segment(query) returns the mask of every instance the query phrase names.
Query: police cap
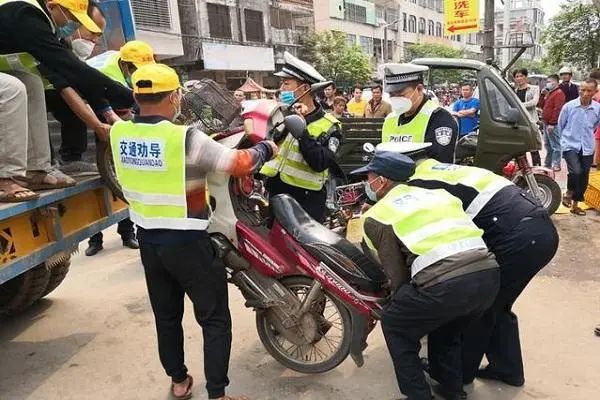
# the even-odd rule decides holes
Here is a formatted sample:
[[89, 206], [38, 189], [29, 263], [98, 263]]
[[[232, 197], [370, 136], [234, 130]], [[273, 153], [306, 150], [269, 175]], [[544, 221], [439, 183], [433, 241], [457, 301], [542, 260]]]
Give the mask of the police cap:
[[415, 83], [423, 83], [423, 74], [430, 69], [426, 66], [407, 63], [389, 63], [383, 65], [383, 72], [384, 88], [387, 93], [401, 91], [410, 84]]
[[284, 54], [284, 61], [285, 63], [281, 70], [273, 75], [285, 78], [292, 78], [311, 85], [315, 83], [327, 81], [313, 66], [301, 60], [286, 51]]
[[351, 174], [364, 174], [371, 172], [397, 182], [402, 182], [406, 181], [414, 174], [416, 166], [414, 161], [404, 154], [397, 152], [385, 150], [376, 150], [373, 159], [365, 166], [351, 172]]

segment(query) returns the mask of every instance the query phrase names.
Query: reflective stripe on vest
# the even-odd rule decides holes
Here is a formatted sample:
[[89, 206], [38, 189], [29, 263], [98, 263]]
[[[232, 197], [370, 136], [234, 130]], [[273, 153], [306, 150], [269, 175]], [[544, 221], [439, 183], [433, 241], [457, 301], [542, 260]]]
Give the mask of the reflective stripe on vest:
[[[24, 52], [8, 54], [0, 54], [0, 71], [4, 72], [17, 71], [23, 71], [32, 73], [40, 77], [43, 81], [44, 86], [46, 90], [53, 89], [53, 86], [42, 76], [37, 67], [39, 63], [31, 54]], [[48, 14], [44, 10], [36, 0], [0, 0], [0, 7], [9, 3], [20, 2], [26, 3], [36, 8], [42, 12], [48, 21], [53, 33], [55, 33], [55, 27], [53, 22]]]
[[[266, 163], [262, 168], [260, 173], [269, 177], [273, 177], [279, 174], [282, 181], [292, 186], [314, 191], [318, 191], [322, 189], [328, 175], [328, 171], [318, 172], [314, 171], [307, 163], [301, 153], [299, 147], [299, 142], [289, 133], [280, 146], [280, 151], [277, 157], [273, 160]], [[311, 137], [316, 139], [325, 134], [336, 124], [340, 124], [338, 120], [327, 112], [323, 117], [307, 125], [307, 129]]]
[[111, 146], [117, 177], [130, 207], [130, 218], [136, 224], [146, 229], [205, 230], [210, 223], [207, 219], [188, 218], [186, 191], [186, 166], [185, 143], [187, 127], [176, 125], [166, 120], [156, 124], [137, 124], [130, 121], [122, 121], [114, 124], [110, 133]]
[[428, 159], [418, 164], [415, 173], [409, 180], [438, 181], [452, 185], [461, 185], [469, 187], [477, 191], [479, 193], [470, 204], [464, 204], [466, 213], [472, 218], [475, 218], [487, 203], [502, 189], [513, 184], [511, 181], [492, 172], [485, 169], [480, 168], [441, 163], [433, 159]]
[[425, 141], [425, 134], [431, 116], [440, 106], [431, 100], [428, 100], [419, 111], [419, 112], [408, 124], [398, 125], [399, 116], [395, 113], [390, 114], [385, 120], [382, 129], [382, 142], [410, 142], [421, 143]]
[[[381, 223], [392, 227], [397, 237], [416, 257], [411, 266], [411, 276], [414, 277], [417, 273], [443, 259], [468, 250], [487, 248], [482, 238], [483, 232], [469, 218], [462, 209], [462, 204], [460, 200], [441, 189], [431, 190], [403, 185], [398, 185], [364, 214], [363, 218], [372, 218]], [[364, 240], [371, 249], [378, 251], [365, 233]]]
[[101, 72], [105, 75], [118, 82], [124, 86], [129, 87], [125, 78], [119, 66], [120, 52], [118, 51], [107, 51], [92, 58], [86, 61], [87, 64]]

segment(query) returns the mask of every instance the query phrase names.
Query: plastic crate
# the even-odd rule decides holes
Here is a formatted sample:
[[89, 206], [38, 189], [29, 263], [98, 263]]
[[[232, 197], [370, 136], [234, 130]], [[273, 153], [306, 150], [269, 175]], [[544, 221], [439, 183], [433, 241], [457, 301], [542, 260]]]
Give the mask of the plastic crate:
[[596, 209], [596, 210], [600, 210], [600, 171], [595, 171], [590, 173], [589, 183], [586, 191], [584, 195], [585, 202], [590, 206]]

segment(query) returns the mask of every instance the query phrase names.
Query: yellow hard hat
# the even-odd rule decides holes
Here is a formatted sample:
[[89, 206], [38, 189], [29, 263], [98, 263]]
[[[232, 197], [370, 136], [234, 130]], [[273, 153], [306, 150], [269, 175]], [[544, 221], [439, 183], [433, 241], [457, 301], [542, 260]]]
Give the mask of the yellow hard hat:
[[175, 70], [167, 66], [167, 65], [155, 63], [156, 64], [148, 64], [141, 67], [132, 74], [132, 80], [134, 93], [139, 94], [153, 94], [173, 91], [179, 89], [181, 86], [179, 78]]
[[153, 48], [145, 42], [137, 40], [133, 40], [128, 42], [120, 48], [120, 59], [123, 61], [132, 63], [138, 68], [148, 64], [155, 64]]
[[101, 33], [102, 31], [95, 22], [91, 19], [87, 13], [88, 7], [88, 0], [51, 0], [55, 3], [61, 6], [70, 11], [77, 20], [88, 30], [93, 33]]

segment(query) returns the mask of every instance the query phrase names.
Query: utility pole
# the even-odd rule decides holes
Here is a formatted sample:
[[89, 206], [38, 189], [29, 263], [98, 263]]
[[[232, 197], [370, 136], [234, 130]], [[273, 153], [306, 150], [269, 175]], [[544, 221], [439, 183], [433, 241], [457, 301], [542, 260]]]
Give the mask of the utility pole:
[[494, 0], [485, 0], [484, 23], [484, 27], [483, 50], [484, 60], [487, 62], [493, 61], [495, 57], [495, 52], [494, 48], [495, 44], [495, 33], [494, 10]]
[[[509, 45], [510, 37], [510, 30], [511, 8], [511, 4], [512, 0], [504, 0], [503, 25], [503, 45]], [[502, 49], [502, 66], [506, 67], [510, 61], [513, 54], [510, 48], [507, 47]]]

